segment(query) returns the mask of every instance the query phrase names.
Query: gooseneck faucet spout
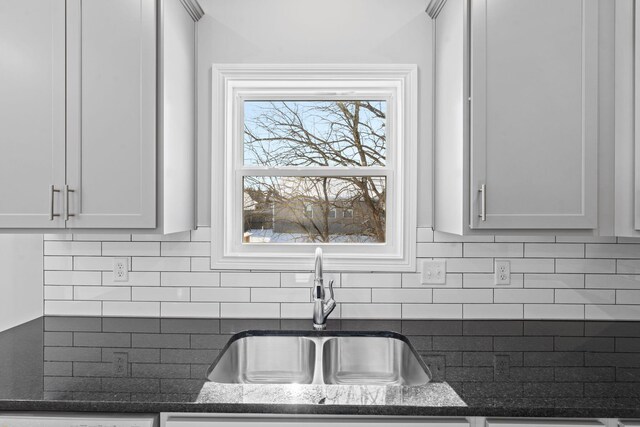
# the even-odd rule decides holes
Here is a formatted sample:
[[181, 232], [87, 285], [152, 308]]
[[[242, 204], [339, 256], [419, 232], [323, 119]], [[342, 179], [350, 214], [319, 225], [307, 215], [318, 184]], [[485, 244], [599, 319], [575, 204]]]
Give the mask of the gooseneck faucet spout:
[[329, 280], [329, 299], [325, 301], [325, 292], [323, 274], [323, 253], [321, 248], [317, 248], [315, 254], [315, 268], [313, 288], [314, 307], [313, 314], [313, 324], [314, 330], [322, 330], [326, 329], [326, 320], [334, 309], [336, 305], [334, 298], [333, 287], [333, 280]]

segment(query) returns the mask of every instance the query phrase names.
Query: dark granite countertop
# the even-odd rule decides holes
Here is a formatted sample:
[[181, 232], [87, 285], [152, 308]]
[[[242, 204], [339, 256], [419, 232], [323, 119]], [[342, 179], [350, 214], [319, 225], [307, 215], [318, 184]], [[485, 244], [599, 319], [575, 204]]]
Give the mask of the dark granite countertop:
[[0, 411], [75, 411], [139, 413], [182, 412], [460, 416], [589, 417], [615, 418], [640, 417], [640, 322], [526, 321], [489, 321], [335, 320], [329, 322], [328, 330], [341, 331], [390, 330], [406, 335], [431, 369], [436, 381], [419, 392], [375, 387], [342, 388], [324, 385], [299, 385], [265, 391], [251, 386], [223, 390], [227, 386], [205, 382], [205, 373], [232, 334], [248, 329], [309, 330], [310, 320], [272, 320], [43, 317], [0, 333]]

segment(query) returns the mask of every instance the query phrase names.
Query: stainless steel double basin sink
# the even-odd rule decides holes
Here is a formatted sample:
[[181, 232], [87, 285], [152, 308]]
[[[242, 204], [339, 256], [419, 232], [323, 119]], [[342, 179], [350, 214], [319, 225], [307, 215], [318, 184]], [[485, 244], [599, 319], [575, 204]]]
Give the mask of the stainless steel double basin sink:
[[210, 368], [207, 375], [209, 381], [220, 383], [251, 384], [303, 384], [390, 385], [412, 386], [426, 384], [431, 380], [430, 372], [406, 337], [395, 332], [342, 332], [262, 331], [257, 330], [241, 332], [231, 337], [224, 349]]

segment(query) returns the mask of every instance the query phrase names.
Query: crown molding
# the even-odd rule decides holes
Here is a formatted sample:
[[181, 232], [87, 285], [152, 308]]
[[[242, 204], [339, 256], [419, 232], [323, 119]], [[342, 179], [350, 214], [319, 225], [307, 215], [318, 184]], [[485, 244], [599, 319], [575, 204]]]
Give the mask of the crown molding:
[[446, 2], [446, 0], [431, 0], [427, 7], [426, 12], [432, 19], [436, 19], [442, 8]]
[[199, 21], [204, 15], [204, 11], [198, 2], [198, 0], [179, 0], [183, 5], [189, 14], [195, 22]]

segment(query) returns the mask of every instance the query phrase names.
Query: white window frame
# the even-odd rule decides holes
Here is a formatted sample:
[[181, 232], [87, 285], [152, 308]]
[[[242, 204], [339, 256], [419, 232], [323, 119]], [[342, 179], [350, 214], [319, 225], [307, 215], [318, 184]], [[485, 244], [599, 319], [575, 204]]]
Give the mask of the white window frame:
[[[314, 248], [322, 246], [325, 256], [325, 268], [334, 271], [416, 271], [417, 165], [417, 66], [389, 64], [377, 65], [278, 65], [212, 64], [212, 216], [211, 269], [237, 269], [299, 271], [312, 269]], [[242, 146], [243, 140], [243, 100], [319, 99], [320, 100], [387, 99], [387, 164], [378, 170], [387, 177], [386, 242], [361, 244], [331, 243], [242, 243], [242, 175], [252, 175], [251, 171], [269, 175], [271, 168], [243, 166]], [[293, 176], [331, 176], [339, 169], [342, 175], [358, 176], [358, 168], [303, 168], [288, 168], [287, 173]], [[272, 175], [279, 176], [282, 168], [278, 168]]]

